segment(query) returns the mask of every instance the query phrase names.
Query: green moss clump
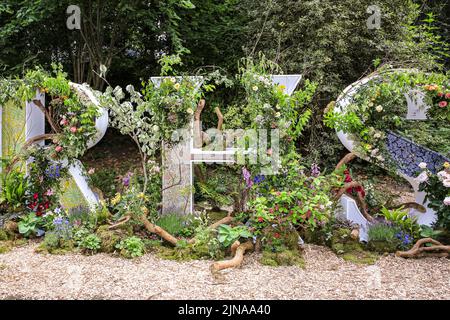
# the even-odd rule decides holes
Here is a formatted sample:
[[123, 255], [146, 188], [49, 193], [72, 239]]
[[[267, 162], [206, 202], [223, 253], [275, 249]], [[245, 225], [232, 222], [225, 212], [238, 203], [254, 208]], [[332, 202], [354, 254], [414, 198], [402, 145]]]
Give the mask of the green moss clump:
[[[157, 256], [163, 259], [169, 260], [182, 261], [186, 261], [207, 259], [211, 259], [209, 248], [207, 244], [193, 245], [189, 244], [181, 247], [173, 247], [160, 246], [154, 247], [154, 251]], [[218, 255], [215, 258], [219, 260], [224, 258], [224, 254]]]
[[367, 251], [364, 244], [360, 243], [358, 239], [352, 239], [350, 235], [352, 230], [345, 228], [340, 228], [333, 231], [332, 237], [330, 241], [330, 246], [333, 252], [339, 255], [346, 261], [347, 261], [359, 264], [374, 264], [377, 260], [379, 256], [371, 252]]
[[354, 251], [352, 252], [346, 253], [342, 255], [342, 258], [346, 261], [348, 261], [357, 264], [366, 264], [368, 265], [375, 264], [379, 257], [379, 256], [373, 253], [365, 251]]
[[189, 261], [199, 259], [199, 257], [195, 254], [193, 252], [190, 247], [182, 248], [170, 248], [165, 246], [161, 246], [154, 249], [157, 256], [163, 259], [169, 260], [180, 261]]
[[3, 254], [8, 252], [12, 249], [13, 245], [12, 241], [0, 241], [0, 254]]
[[392, 253], [397, 251], [398, 249], [398, 243], [394, 242], [386, 241], [369, 241], [368, 245], [368, 249], [372, 250], [372, 251], [383, 254], [384, 253]]
[[108, 253], [112, 253], [116, 250], [116, 246], [121, 240], [121, 239], [126, 237], [128, 233], [123, 231], [122, 229], [113, 230], [109, 230], [109, 226], [105, 225], [101, 226], [97, 229], [96, 234], [100, 239], [101, 240], [101, 244], [100, 251]]
[[2, 229], [0, 229], [0, 241], [5, 241], [9, 240], [9, 236], [6, 230]]
[[208, 219], [210, 223], [211, 224], [212, 224], [226, 217], [229, 214], [225, 211], [208, 211]]
[[260, 263], [264, 265], [276, 267], [279, 266], [297, 266], [301, 268], [305, 268], [305, 262], [303, 258], [300, 254], [298, 250], [286, 250], [279, 252], [272, 252], [264, 249]]
[[40, 253], [46, 253], [60, 255], [66, 254], [75, 251], [75, 246], [73, 240], [66, 240], [59, 238], [55, 233], [47, 232], [44, 239], [41, 243], [35, 250], [35, 252]]

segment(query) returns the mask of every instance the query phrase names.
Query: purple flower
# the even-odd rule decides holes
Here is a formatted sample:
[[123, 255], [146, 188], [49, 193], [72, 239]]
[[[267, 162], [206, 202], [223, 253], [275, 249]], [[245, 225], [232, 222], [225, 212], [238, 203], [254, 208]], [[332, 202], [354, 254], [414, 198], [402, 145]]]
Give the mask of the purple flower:
[[253, 184], [253, 181], [252, 181], [250, 172], [244, 167], [243, 167], [242, 171], [244, 179], [246, 183], [247, 188], [251, 188]]
[[254, 183], [257, 184], [258, 184], [264, 181], [265, 180], [265, 176], [263, 175], [257, 175], [253, 180]]
[[313, 163], [311, 167], [311, 176], [316, 177], [318, 177], [320, 174], [321, 173], [320, 168], [316, 163]]

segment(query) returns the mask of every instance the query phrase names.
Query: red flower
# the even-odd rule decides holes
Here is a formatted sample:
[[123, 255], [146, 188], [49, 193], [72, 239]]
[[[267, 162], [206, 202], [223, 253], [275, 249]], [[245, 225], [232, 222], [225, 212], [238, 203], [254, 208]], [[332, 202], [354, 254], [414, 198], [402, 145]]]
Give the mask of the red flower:
[[264, 222], [264, 219], [262, 217], [258, 217], [258, 222]]
[[38, 193], [34, 193], [33, 197], [35, 201], [36, 200], [37, 200], [39, 196]]
[[38, 217], [42, 216], [43, 212], [42, 214], [42, 211], [38, 211], [36, 212], [36, 216], [38, 216]]
[[272, 215], [274, 213], [274, 209], [272, 208], [270, 208], [269, 211]]
[[274, 237], [278, 239], [279, 237], [280, 239], [280, 234], [278, 233], [274, 233]]
[[444, 95], [444, 93], [443, 92], [439, 92], [437, 95], [439, 96], [437, 97], [443, 97]]
[[306, 214], [306, 218], [309, 219], [310, 218], [312, 213], [311, 210], [308, 210]]

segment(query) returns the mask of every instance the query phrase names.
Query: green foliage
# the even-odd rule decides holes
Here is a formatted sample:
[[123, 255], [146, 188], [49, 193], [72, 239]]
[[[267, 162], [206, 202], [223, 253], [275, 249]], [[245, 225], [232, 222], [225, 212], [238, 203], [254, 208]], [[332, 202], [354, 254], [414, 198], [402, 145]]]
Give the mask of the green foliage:
[[368, 243], [368, 247], [373, 250], [380, 253], [389, 252], [395, 252], [401, 245], [401, 240], [397, 236], [401, 229], [399, 227], [386, 224], [382, 223], [378, 223], [369, 227], [368, 234], [369, 239]]
[[6, 172], [3, 168], [1, 175], [0, 176], [0, 205], [7, 205], [10, 209], [14, 210], [19, 208], [24, 205], [27, 188], [29, 187], [29, 183], [28, 179], [20, 167], [14, 168]]
[[305, 262], [303, 258], [300, 254], [298, 250], [286, 250], [282, 252], [272, 252], [264, 249], [260, 262], [261, 264], [275, 267], [280, 266], [297, 266], [303, 269], [305, 268]]
[[[0, 46], [5, 49], [0, 52], [0, 68], [3, 73], [17, 74], [25, 67], [33, 64], [48, 67], [57, 59], [70, 73], [77, 84], [86, 82], [96, 89], [102, 89], [103, 82], [95, 72], [99, 73], [101, 64], [108, 68], [108, 74], [116, 83], [122, 81], [138, 83], [140, 78], [148, 78], [149, 74], [156, 74], [158, 69], [158, 57], [155, 53], [171, 51], [178, 52], [184, 49], [180, 34], [182, 14], [194, 10], [193, 5], [189, 0], [177, 1], [173, 0], [152, 2], [119, 0], [104, 1], [98, 0], [91, 1], [81, 0], [76, 3], [81, 9], [84, 35], [78, 30], [69, 30], [65, 24], [68, 17], [65, 13], [68, 6], [74, 4], [68, 0], [57, 1], [47, 0], [27, 0], [19, 2], [12, 0], [4, 0], [0, 6]], [[53, 54], [59, 52], [58, 58]], [[142, 68], [143, 63], [146, 67]]]
[[421, 226], [420, 236], [423, 238], [429, 238], [438, 239], [440, 235], [444, 234], [442, 230], [435, 230], [431, 227], [426, 225], [421, 225], [420, 228]]
[[228, 247], [232, 245], [235, 241], [240, 239], [241, 238], [249, 238], [253, 236], [246, 226], [240, 226], [232, 227], [228, 225], [223, 224], [219, 226], [218, 231], [218, 238], [219, 242], [225, 247]]
[[403, 231], [406, 232], [415, 238], [418, 238], [420, 231], [420, 227], [417, 222], [417, 218], [413, 217], [409, 217], [408, 212], [402, 208], [396, 209], [392, 209], [390, 210], [383, 207], [381, 210], [382, 217], [383, 215], [386, 221], [391, 223], [398, 227]]
[[101, 239], [95, 234], [90, 233], [82, 238], [78, 245], [85, 252], [94, 254], [95, 253], [100, 250], [101, 246]]
[[145, 246], [142, 240], [136, 236], [132, 236], [123, 240], [118, 244], [116, 246], [120, 251], [121, 255], [127, 258], [134, 258], [142, 256], [145, 252]]
[[19, 222], [18, 223], [19, 233], [23, 235], [25, 237], [35, 236], [37, 234], [39, 227], [40, 221], [39, 216], [38, 218], [34, 212], [28, 214], [21, 217]]
[[109, 198], [113, 197], [116, 192], [116, 185], [115, 180], [117, 177], [117, 173], [114, 168], [101, 168], [95, 170], [93, 174], [89, 175], [90, 180], [93, 186], [101, 190], [105, 197], [105, 198]]
[[182, 231], [185, 225], [185, 219], [183, 216], [174, 213], [172, 214], [168, 213], [170, 214], [165, 214], [160, 216], [156, 221], [157, 225], [162, 228], [170, 234], [175, 236], [181, 234]]

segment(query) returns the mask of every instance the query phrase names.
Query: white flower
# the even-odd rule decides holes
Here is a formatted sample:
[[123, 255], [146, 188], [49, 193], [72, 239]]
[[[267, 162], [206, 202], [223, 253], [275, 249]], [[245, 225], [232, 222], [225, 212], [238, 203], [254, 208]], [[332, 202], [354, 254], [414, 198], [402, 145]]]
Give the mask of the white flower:
[[371, 152], [371, 156], [375, 157], [379, 151], [379, 150], [377, 147], [375, 150], [374, 148]]
[[442, 181], [450, 179], [450, 174], [448, 173], [444, 170], [439, 172], [438, 171], [437, 175], [440, 181]]
[[275, 114], [275, 118], [276, 116], [277, 118], [281, 116], [281, 114], [282, 113], [278, 112]]
[[382, 112], [383, 111], [383, 107], [380, 105], [379, 104], [376, 108], [377, 113], [378, 112]]
[[427, 167], [427, 163], [423, 162], [421, 162], [418, 166], [422, 169], [426, 169]]
[[381, 133], [378, 132], [374, 134], [374, 138], [376, 139], [380, 139], [381, 137]]
[[382, 155], [378, 155], [380, 156], [377, 156], [377, 160], [381, 162], [384, 162], [385, 160], [385, 159]]
[[271, 109], [271, 105], [267, 103], [266, 102], [263, 106], [264, 109]]
[[154, 132], [158, 132], [159, 130], [159, 126], [155, 125], [154, 125], [152, 129], [153, 129]]
[[444, 200], [443, 202], [445, 204], [443, 205], [450, 206], [450, 196], [447, 196]]
[[450, 188], [450, 179], [446, 179], [448, 180], [444, 180], [443, 183], [444, 187], [449, 188]]
[[420, 183], [426, 182], [428, 180], [428, 176], [426, 171], [424, 171], [415, 178], [416, 181]]
[[257, 87], [256, 85], [252, 87], [252, 90], [256, 92], [257, 91], [259, 90], [258, 85]]
[[189, 108], [185, 111], [189, 114], [193, 114], [194, 112], [192, 108]]

